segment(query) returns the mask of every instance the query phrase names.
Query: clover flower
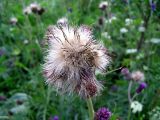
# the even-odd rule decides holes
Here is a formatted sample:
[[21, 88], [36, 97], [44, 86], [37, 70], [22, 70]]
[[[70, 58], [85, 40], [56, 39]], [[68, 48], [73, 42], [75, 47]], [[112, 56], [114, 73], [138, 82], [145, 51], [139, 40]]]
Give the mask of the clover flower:
[[160, 38], [153, 38], [149, 41], [154, 44], [159, 44], [160, 42]]
[[121, 28], [120, 31], [122, 34], [129, 32], [127, 31], [129, 30], [125, 28]]
[[160, 106], [157, 106], [150, 111], [149, 112], [149, 120], [159, 120], [160, 116]]
[[140, 71], [135, 71], [131, 73], [131, 77], [134, 81], [139, 82], [140, 81], [144, 81], [145, 77], [144, 78], [144, 73], [143, 73]]
[[83, 98], [87, 98], [90, 96], [94, 96], [98, 94], [102, 89], [102, 85], [96, 79], [95, 74], [95, 70], [101, 70], [101, 72], [103, 72], [110, 62], [110, 58], [107, 53], [107, 49], [101, 44], [96, 41], [93, 37], [92, 32], [90, 28], [86, 26], [74, 27], [67, 24], [61, 24], [63, 25], [51, 26], [49, 27], [47, 32], [46, 35], [46, 40], [48, 40], [48, 44], [49, 46], [47, 54], [45, 57], [45, 62], [43, 66], [43, 71], [46, 78], [46, 83], [53, 85], [56, 89], [58, 91], [61, 93], [78, 93], [79, 96]]
[[129, 18], [126, 18], [125, 21], [125, 25], [128, 26], [133, 23], [133, 20]]
[[109, 111], [110, 110], [104, 107], [103, 107], [101, 108], [96, 112], [95, 116], [95, 120], [109, 120], [109, 119], [111, 116], [111, 112]]
[[101, 34], [104, 38], [108, 39], [111, 39], [111, 37], [108, 32], [104, 32]]
[[114, 14], [110, 14], [108, 18], [108, 19], [105, 20], [105, 23], [108, 24], [112, 23], [113, 21], [117, 20], [117, 18]]
[[141, 112], [143, 108], [143, 106], [140, 102], [136, 101], [132, 101], [131, 104], [131, 108], [133, 113]]
[[138, 28], [139, 32], [145, 32], [145, 27], [141, 26]]
[[137, 52], [137, 49], [133, 48], [134, 49], [128, 49], [126, 50], [126, 54], [133, 54]]

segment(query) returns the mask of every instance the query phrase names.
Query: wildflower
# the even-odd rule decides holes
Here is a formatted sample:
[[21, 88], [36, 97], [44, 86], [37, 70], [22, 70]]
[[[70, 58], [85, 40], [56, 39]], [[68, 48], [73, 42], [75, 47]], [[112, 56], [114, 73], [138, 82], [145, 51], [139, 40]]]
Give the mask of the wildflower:
[[149, 120], [159, 120], [160, 116], [160, 107], [158, 106], [157, 106], [149, 112]]
[[117, 20], [117, 17], [113, 15], [109, 18], [109, 19], [104, 22], [107, 23], [112, 23], [112, 21]]
[[102, 36], [107, 39], [111, 39], [111, 36], [107, 33], [109, 32], [104, 32], [103, 31]]
[[145, 27], [141, 26], [138, 28], [139, 32], [145, 32]]
[[144, 81], [144, 77], [145, 79], [144, 75], [145, 74], [140, 71], [136, 71], [131, 73], [131, 77], [134, 81], [139, 82], [140, 81]]
[[141, 82], [143, 83], [140, 83], [139, 87], [137, 88], [136, 92], [139, 93], [148, 86], [147, 85], [145, 82]]
[[130, 106], [132, 110], [133, 113], [141, 112], [143, 107], [143, 106], [140, 102], [136, 101], [132, 101], [131, 104], [131, 106]]
[[129, 70], [127, 69], [129, 68], [122, 68], [121, 73], [123, 74], [121, 75], [126, 75], [130, 74]]
[[32, 11], [30, 7], [31, 6], [26, 6], [28, 7], [24, 8], [23, 13], [27, 15], [32, 13]]
[[59, 117], [57, 116], [53, 116], [55, 117], [50, 117], [49, 120], [59, 120]]
[[103, 10], [102, 11], [106, 10], [106, 9], [108, 6], [108, 2], [106, 1], [102, 1], [99, 5], [99, 9]]
[[41, 15], [44, 11], [44, 7], [43, 9], [39, 4], [35, 3], [31, 3], [33, 4], [30, 4], [30, 7], [33, 13]]
[[28, 15], [29, 14], [33, 13], [37, 14], [42, 15], [45, 10], [45, 9], [40, 6], [40, 5], [36, 3], [32, 3], [24, 9], [23, 12]]
[[12, 17], [10, 20], [10, 24], [15, 25], [17, 24], [18, 20], [16, 17]]
[[101, 108], [96, 112], [95, 116], [95, 120], [109, 120], [109, 119], [111, 116], [111, 112], [109, 111], [110, 110], [104, 107], [103, 107]]
[[45, 58], [45, 63], [43, 66], [44, 76], [48, 79], [45, 81], [49, 84], [53, 85], [57, 90], [62, 92], [63, 93], [70, 93], [74, 92], [78, 93], [81, 97], [86, 98], [90, 96], [93, 97], [91, 96], [97, 95], [102, 88], [102, 86], [96, 79], [95, 74], [95, 70], [97, 69], [101, 70], [101, 72], [105, 70], [105, 68], [109, 63], [111, 58], [107, 55], [107, 51], [102, 44], [98, 43], [93, 39], [92, 32], [90, 28], [86, 26], [76, 27], [72, 27], [68, 25], [53, 26], [50, 26], [46, 34], [46, 39], [48, 40], [49, 48], [47, 56]]
[[58, 18], [57, 24], [67, 24], [68, 23], [68, 19], [64, 17], [59, 19]]
[[129, 18], [126, 18], [125, 21], [125, 25], [128, 26], [131, 24], [132, 24], [133, 20]]
[[129, 72], [128, 68], [122, 68], [121, 73], [125, 78], [125, 79], [130, 80], [131, 78], [130, 72]]
[[151, 6], [151, 10], [154, 11], [156, 10], [156, 6], [155, 2], [152, 1], [150, 5]]
[[23, 41], [24, 44], [28, 44], [29, 42], [27, 39]]
[[137, 52], [137, 49], [127, 49], [126, 52], [126, 54], [132, 54]]
[[150, 41], [151, 43], [156, 44], [160, 43], [160, 38], [152, 38]]
[[129, 32], [127, 31], [129, 30], [125, 28], [121, 28], [120, 31], [122, 34]]

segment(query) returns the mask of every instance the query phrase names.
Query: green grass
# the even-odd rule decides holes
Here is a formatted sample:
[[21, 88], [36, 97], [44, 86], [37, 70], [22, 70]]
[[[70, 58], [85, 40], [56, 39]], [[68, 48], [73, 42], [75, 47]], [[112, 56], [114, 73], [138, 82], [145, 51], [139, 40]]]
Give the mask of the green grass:
[[[140, 70], [144, 72], [148, 88], [143, 91], [136, 99], [143, 104], [143, 111], [137, 114], [131, 114], [131, 120], [148, 120], [150, 111], [157, 106], [160, 106], [160, 77], [159, 73], [160, 69], [160, 44], [154, 44], [149, 41], [153, 38], [157, 38], [160, 39], [160, 8], [158, 8], [160, 2], [157, 0], [157, 6], [156, 11], [152, 12], [151, 11], [148, 1], [144, 1], [140, 2], [139, 0], [131, 1], [129, 5], [121, 0], [109, 0], [110, 5], [107, 9], [106, 20], [113, 13], [117, 19], [108, 24], [106, 23], [101, 27], [99, 27], [98, 22], [99, 17], [104, 15], [101, 10], [99, 10], [98, 6], [100, 2], [99, 0], [54, 0], [37, 0], [36, 2], [40, 4], [46, 11], [41, 15], [34, 14], [28, 15], [23, 14], [23, 8], [29, 5], [31, 3], [36, 1], [33, 0], [0, 0], [0, 50], [5, 52], [0, 57], [0, 96], [6, 96], [6, 101], [0, 101], [0, 120], [43, 120], [47, 120], [51, 116], [58, 115], [61, 120], [88, 120], [88, 110], [86, 102], [75, 95], [70, 96], [66, 95], [61, 95], [55, 92], [54, 88], [46, 86], [45, 81], [42, 75], [42, 68], [44, 51], [45, 47], [44, 42], [44, 35], [48, 26], [51, 25], [56, 24], [57, 20], [62, 17], [67, 17], [71, 25], [80, 25], [85, 24], [91, 26], [94, 32], [95, 38], [103, 42], [108, 49], [112, 56], [112, 63], [108, 69], [110, 71], [123, 66], [127, 67], [131, 70], [129, 71]], [[93, 99], [94, 109], [96, 110], [103, 106], [107, 107], [112, 111], [113, 115], [111, 119], [116, 120], [116, 118], [121, 118], [122, 120], [126, 120], [128, 115], [128, 107], [129, 105], [127, 97], [127, 93], [128, 81], [124, 80], [119, 71], [118, 71], [105, 75], [97, 75], [97, 79], [101, 80], [104, 84], [105, 88], [101, 95]], [[137, 42], [142, 38], [142, 33], [138, 31], [138, 28], [141, 24], [142, 19], [147, 25], [146, 31], [144, 33], [144, 41], [139, 52], [132, 54], [126, 54], [126, 49], [133, 48], [137, 48]], [[9, 111], [13, 108], [19, 109], [16, 101], [20, 99], [19, 97], [13, 98], [16, 93], [24, 93], [28, 96], [22, 105], [24, 105], [24, 109], [12, 115]], [[10, 25], [10, 17], [16, 17], [18, 21], [17, 25]], [[133, 18], [133, 23], [129, 26], [125, 26], [125, 18]], [[122, 27], [126, 27], [129, 32], [123, 35], [119, 32]], [[107, 39], [101, 35], [104, 32], [108, 32], [112, 39]], [[114, 85], [118, 87], [116, 91], [113, 91], [110, 87]], [[72, 8], [72, 12], [67, 11], [68, 8]], [[24, 44], [24, 40], [28, 40], [28, 44]], [[133, 87], [132, 94], [137, 86]], [[148, 21], [146, 20], [149, 15]]]

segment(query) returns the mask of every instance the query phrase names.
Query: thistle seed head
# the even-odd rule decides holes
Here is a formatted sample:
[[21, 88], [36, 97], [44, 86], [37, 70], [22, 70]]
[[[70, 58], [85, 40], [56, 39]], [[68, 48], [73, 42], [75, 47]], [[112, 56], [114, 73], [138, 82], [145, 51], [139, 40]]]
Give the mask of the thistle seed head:
[[83, 98], [88, 98], [89, 96], [93, 96], [97, 95], [102, 88], [102, 86], [96, 79], [95, 74], [95, 70], [98, 69], [102, 71], [104, 71], [106, 67], [109, 63], [111, 58], [107, 55], [107, 51], [102, 44], [99, 43], [93, 38], [91, 29], [90, 28], [86, 26], [74, 27], [70, 26], [67, 24], [62, 24], [60, 25], [54, 26], [50, 26], [47, 31], [46, 33], [46, 37], [45, 37], [48, 43], [48, 47], [47, 54], [45, 57], [45, 62], [43, 66], [44, 75], [46, 78], [46, 83], [53, 85], [57, 90], [63, 93], [73, 93], [73, 92], [77, 93]]

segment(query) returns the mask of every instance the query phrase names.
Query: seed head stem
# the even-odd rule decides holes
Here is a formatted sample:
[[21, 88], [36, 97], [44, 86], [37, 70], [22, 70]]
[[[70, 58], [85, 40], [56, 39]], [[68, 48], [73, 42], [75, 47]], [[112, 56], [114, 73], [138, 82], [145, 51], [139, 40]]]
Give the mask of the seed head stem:
[[89, 120], [94, 120], [94, 110], [91, 98], [89, 97], [86, 101], [87, 103], [89, 115]]

